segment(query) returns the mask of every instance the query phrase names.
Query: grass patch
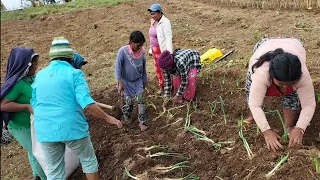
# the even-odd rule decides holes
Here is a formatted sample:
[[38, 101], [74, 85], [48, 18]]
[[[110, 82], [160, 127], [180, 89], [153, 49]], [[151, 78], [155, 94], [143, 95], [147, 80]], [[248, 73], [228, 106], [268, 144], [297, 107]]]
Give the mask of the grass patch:
[[33, 19], [39, 17], [43, 15], [47, 15], [51, 14], [68, 12], [73, 11], [80, 9], [84, 9], [94, 7], [108, 6], [113, 5], [117, 5], [126, 0], [75, 0], [77, 1], [61, 4], [53, 4], [40, 7], [29, 7], [22, 10], [5, 11], [1, 11], [1, 22], [11, 20]]

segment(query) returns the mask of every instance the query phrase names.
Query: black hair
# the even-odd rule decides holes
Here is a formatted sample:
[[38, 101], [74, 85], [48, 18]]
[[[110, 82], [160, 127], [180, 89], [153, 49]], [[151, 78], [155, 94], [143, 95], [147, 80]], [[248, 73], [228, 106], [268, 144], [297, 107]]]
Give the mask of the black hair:
[[270, 51], [262, 55], [258, 60], [252, 67], [252, 71], [253, 73], [255, 69], [260, 67], [265, 61], [270, 62], [269, 72], [271, 77], [272, 77], [279, 81], [288, 82], [293, 82], [299, 80], [302, 74], [301, 67], [301, 63], [298, 57], [297, 56], [290, 53], [284, 52], [282, 48], [279, 48], [273, 51]]
[[133, 31], [130, 35], [130, 42], [137, 43], [143, 43], [145, 42], [145, 38], [142, 32], [140, 31]]
[[32, 57], [31, 62], [32, 63], [33, 63], [39, 60], [39, 55], [36, 55]]

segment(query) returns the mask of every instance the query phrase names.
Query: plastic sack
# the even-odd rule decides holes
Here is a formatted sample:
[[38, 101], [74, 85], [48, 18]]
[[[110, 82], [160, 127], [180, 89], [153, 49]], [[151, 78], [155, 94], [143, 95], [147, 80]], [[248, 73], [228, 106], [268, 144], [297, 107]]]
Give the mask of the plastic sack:
[[[36, 135], [34, 127], [34, 120], [33, 115], [30, 116], [31, 124], [31, 130], [32, 146], [32, 150], [33, 154], [43, 169], [46, 175], [47, 175], [47, 167], [45, 161], [44, 154], [42, 150], [41, 145], [36, 139]], [[65, 152], [65, 158], [64, 156], [65, 162], [65, 172], [66, 178], [68, 177], [78, 168], [79, 164], [79, 159], [76, 155], [70, 148], [66, 147]]]
[[215, 48], [211, 48], [213, 49], [210, 49], [205, 53], [202, 55], [201, 56], [201, 63], [204, 64], [208, 64], [212, 62], [223, 55], [221, 51]]

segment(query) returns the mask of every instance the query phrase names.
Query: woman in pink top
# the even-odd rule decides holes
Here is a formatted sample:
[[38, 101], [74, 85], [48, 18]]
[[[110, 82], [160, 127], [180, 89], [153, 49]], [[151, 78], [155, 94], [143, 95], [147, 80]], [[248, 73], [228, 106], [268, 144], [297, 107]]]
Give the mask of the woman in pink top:
[[[316, 104], [315, 99], [314, 89], [311, 78], [306, 65], [306, 53], [302, 44], [298, 39], [290, 38], [267, 38], [269, 39], [264, 39], [255, 46], [253, 55], [250, 60], [246, 83], [246, 90], [247, 100], [250, 110], [249, 117], [244, 121], [249, 122], [255, 121], [263, 133], [268, 148], [275, 151], [283, 146], [278, 142], [279, 135], [270, 128], [262, 107], [265, 96], [280, 96], [282, 97], [284, 120], [289, 132], [289, 146], [292, 146], [296, 144], [301, 144], [304, 133], [312, 118], [314, 113]], [[298, 117], [300, 109], [301, 110], [299, 118]]]
[[164, 76], [162, 71], [158, 63], [158, 59], [160, 55], [163, 51], [167, 50], [171, 53], [173, 53], [172, 42], [172, 34], [171, 23], [168, 18], [166, 18], [164, 14], [160, 5], [161, 4], [153, 4], [148, 10], [152, 16], [150, 30], [149, 28], [150, 46], [149, 54], [153, 56], [156, 73], [159, 83], [159, 89], [158, 94], [162, 94], [163, 93], [164, 83]]

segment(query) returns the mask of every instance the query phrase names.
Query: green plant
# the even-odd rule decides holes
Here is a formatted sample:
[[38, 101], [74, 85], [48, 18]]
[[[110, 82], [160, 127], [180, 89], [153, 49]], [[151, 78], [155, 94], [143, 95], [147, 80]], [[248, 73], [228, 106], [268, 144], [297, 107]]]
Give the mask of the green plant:
[[280, 110], [273, 110], [265, 112], [265, 114], [269, 114], [276, 113], [278, 116], [282, 124], [284, 133], [282, 136], [282, 141], [285, 143], [289, 142], [288, 141], [288, 132], [283, 119], [279, 111]]
[[251, 149], [250, 148], [250, 147], [246, 139], [243, 134], [243, 116], [241, 116], [241, 118], [238, 123], [240, 128], [239, 133], [239, 135], [241, 139], [243, 142], [245, 148], [249, 157], [249, 159], [252, 159], [254, 155]]
[[190, 167], [185, 165], [185, 164], [189, 162], [187, 161], [183, 161], [178, 163], [177, 163], [168, 167], [155, 167], [154, 169], [155, 171], [159, 171], [163, 173], [167, 173], [168, 172], [176, 169], [180, 169]]
[[281, 158], [281, 159], [272, 170], [268, 172], [268, 174], [264, 177], [269, 178], [274, 175], [277, 170], [281, 168], [279, 167], [281, 167], [283, 163], [287, 161], [289, 157], [289, 152], [287, 155]]
[[221, 107], [223, 114], [223, 116], [225, 124], [227, 124], [227, 120], [224, 108], [224, 102], [221, 96], [219, 96], [220, 100]]
[[61, 4], [53, 4], [47, 5], [40, 7], [29, 7], [22, 9], [24, 10], [6, 11], [1, 11], [1, 22], [9, 20], [14, 20], [31, 19], [43, 16], [44, 15], [52, 14], [57, 13], [61, 13], [73, 11], [80, 9], [83, 9], [93, 7], [98, 7], [105, 6], [116, 5], [120, 4], [123, 0], [77, 0], [77, 1]]
[[315, 167], [317, 173], [320, 173], [320, 163], [318, 158], [314, 153], [313, 155], [313, 160]]
[[217, 102], [215, 101], [211, 102], [213, 103], [209, 102], [208, 101], [210, 109], [210, 114], [211, 118], [212, 118], [216, 110], [216, 106]]
[[148, 155], [146, 156], [151, 158], [154, 157], [162, 157], [160, 156], [170, 157], [185, 158], [186, 158], [183, 154], [179, 153], [174, 153], [160, 152], [156, 152], [158, 153]]
[[318, 93], [316, 94], [317, 100], [319, 103], [320, 101], [320, 93]]
[[141, 149], [144, 149], [142, 150], [149, 151], [155, 149], [167, 149], [170, 147], [163, 145], [154, 145], [152, 146], [147, 147]]
[[130, 173], [125, 167], [124, 172], [126, 177], [129, 177], [135, 180], [139, 179], [138, 178], [130, 174]]
[[178, 123], [179, 122], [183, 120], [183, 118], [179, 118], [179, 119], [172, 123], [166, 125], [162, 127], [161, 128], [161, 129], [164, 128], [171, 126]]
[[190, 110], [190, 105], [191, 104], [187, 103], [187, 111], [186, 115], [184, 128], [187, 129], [190, 125], [190, 117], [191, 119]]
[[198, 107], [197, 97], [195, 101], [192, 101], [195, 113], [196, 111], [197, 113]]

